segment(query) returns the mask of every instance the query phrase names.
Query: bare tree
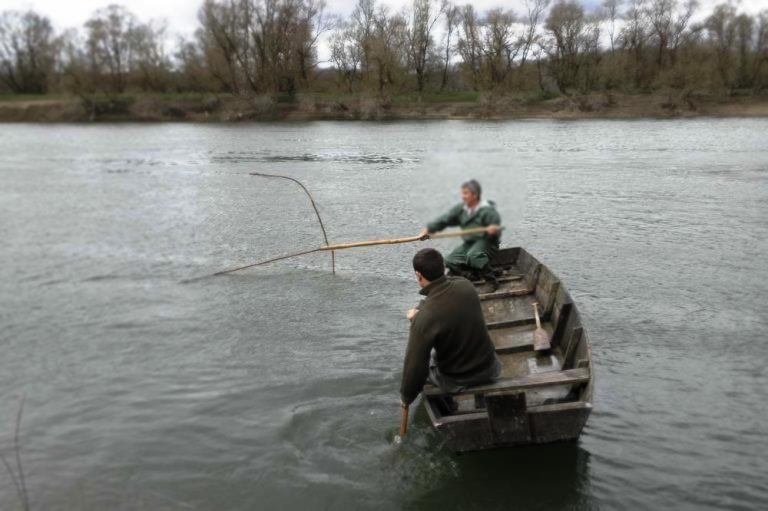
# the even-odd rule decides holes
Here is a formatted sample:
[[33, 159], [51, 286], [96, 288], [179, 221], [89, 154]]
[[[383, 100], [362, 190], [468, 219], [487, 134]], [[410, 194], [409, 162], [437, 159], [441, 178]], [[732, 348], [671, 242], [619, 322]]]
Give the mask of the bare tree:
[[628, 52], [627, 67], [628, 74], [632, 73], [635, 86], [641, 86], [645, 84], [647, 77], [646, 75], [644, 53], [647, 40], [649, 36], [649, 28], [646, 13], [646, 0], [629, 0], [629, 5], [624, 17], [624, 24], [620, 36], [622, 49]]
[[585, 41], [583, 32], [585, 27], [585, 19], [583, 7], [573, 0], [560, 0], [552, 8], [546, 21], [546, 29], [551, 33], [552, 45], [549, 56], [552, 73], [557, 85], [561, 92], [566, 93], [568, 88], [576, 85], [578, 75], [582, 62], [582, 55]]
[[753, 75], [751, 81], [755, 90], [768, 85], [768, 78], [764, 74], [761, 79], [762, 70], [768, 66], [768, 10], [763, 10], [758, 16], [756, 22], [755, 49], [755, 57], [753, 63]]
[[731, 4], [721, 4], [716, 7], [711, 15], [706, 19], [705, 24], [710, 40], [714, 46], [717, 63], [717, 70], [723, 85], [729, 88], [733, 80], [731, 76], [733, 65], [732, 55], [736, 39], [737, 32], [736, 19], [736, 8]]
[[358, 44], [358, 39], [355, 33], [355, 26], [351, 23], [345, 23], [334, 33], [330, 41], [331, 59], [339, 76], [339, 85], [344, 87], [348, 93], [352, 93], [355, 80], [359, 78], [360, 69], [363, 59], [363, 50], [362, 46]]
[[399, 74], [407, 68], [408, 28], [407, 20], [400, 14], [390, 14], [385, 5], [380, 7], [374, 19], [375, 29], [371, 40], [369, 57], [375, 76], [376, 90], [382, 95], [387, 86], [395, 85]]
[[248, 41], [243, 38], [244, 26], [248, 27], [240, 17], [242, 7], [248, 7], [248, 3], [232, 0], [219, 3], [214, 0], [205, 0], [198, 13], [200, 27], [196, 34], [200, 48], [210, 74], [229, 92], [238, 93], [242, 91], [246, 81], [250, 86], [251, 90], [257, 89], [254, 75], [255, 67], [249, 66], [242, 70], [241, 66], [247, 53], [246, 45]]
[[481, 86], [481, 69], [483, 61], [483, 55], [482, 32], [481, 24], [477, 13], [471, 4], [467, 4], [461, 8], [461, 21], [458, 44], [457, 46], [458, 52], [462, 59], [462, 69], [469, 77], [472, 89], [476, 91], [480, 90]]
[[683, 5], [682, 11], [678, 11], [677, 15], [672, 27], [671, 42], [669, 50], [670, 58], [670, 63], [674, 66], [677, 62], [677, 54], [678, 50], [683, 43], [692, 33], [689, 27], [691, 19], [699, 5], [697, 0], [687, 0]]
[[358, 0], [358, 3], [352, 13], [350, 22], [352, 27], [352, 31], [362, 55], [362, 70], [365, 75], [369, 73], [371, 45], [375, 28], [376, 7], [375, 0]]
[[650, 27], [650, 34], [656, 41], [657, 46], [656, 53], [656, 64], [660, 67], [667, 67], [674, 59], [674, 53], [678, 47], [690, 20], [698, 4], [696, 0], [689, 0], [684, 4], [682, 12], [678, 10], [678, 0], [652, 0], [646, 9]]
[[604, 0], [602, 5], [605, 18], [609, 21], [609, 27], [608, 32], [610, 44], [611, 55], [615, 55], [616, 31], [616, 24], [620, 15], [619, 11], [624, 0]]
[[310, 79], [309, 73], [317, 66], [317, 49], [321, 37], [333, 29], [338, 22], [337, 18], [326, 14], [326, 3], [322, 0], [304, 0], [297, 23], [298, 28], [296, 32], [295, 50], [297, 55], [297, 71], [303, 86], [308, 86]]
[[440, 91], [444, 90], [447, 85], [448, 79], [448, 74], [451, 64], [453, 45], [452, 38], [457, 29], [460, 17], [460, 10], [456, 5], [446, 0], [443, 6], [443, 10], [445, 14], [445, 32], [443, 46], [443, 64]]
[[218, 74], [216, 68], [211, 66], [198, 41], [190, 40], [180, 37], [177, 44], [176, 60], [180, 69], [180, 73], [182, 81], [181, 86], [183, 89], [199, 92], [221, 92], [228, 91], [228, 81]]
[[510, 10], [504, 10], [500, 8], [496, 8], [487, 11], [483, 24], [484, 31], [483, 46], [483, 52], [490, 82], [492, 86], [497, 87], [505, 83], [512, 70], [514, 61], [522, 46], [520, 39], [516, 37], [513, 29], [516, 19], [514, 12]]
[[133, 48], [130, 36], [137, 23], [135, 16], [124, 7], [113, 4], [104, 9], [97, 10], [91, 18], [85, 24], [87, 35], [87, 51], [92, 73], [97, 81], [103, 76], [107, 79], [109, 91], [121, 93], [126, 89], [128, 82], [128, 75], [131, 70]]
[[31, 11], [24, 13], [5, 11], [0, 16], [0, 79], [12, 92], [40, 94], [47, 92], [50, 78], [53, 71], [56, 54], [53, 30], [49, 19]]
[[85, 49], [85, 44], [80, 33], [75, 29], [68, 29], [57, 38], [56, 45], [58, 53], [56, 68], [61, 78], [63, 88], [81, 97], [94, 90], [88, 59]]
[[528, 56], [537, 40], [539, 36], [539, 25], [543, 14], [549, 6], [550, 0], [525, 0], [526, 12], [527, 12], [525, 29], [523, 37], [523, 45], [520, 60], [520, 67], [525, 66]]
[[410, 24], [408, 35], [409, 42], [408, 49], [410, 63], [416, 75], [417, 85], [417, 91], [422, 92], [426, 82], [426, 75], [430, 53], [434, 45], [433, 34], [434, 28], [444, 12], [446, 4], [440, 0], [413, 0]]
[[166, 48], [167, 26], [165, 22], [152, 22], [137, 24], [130, 33], [131, 43], [134, 48], [135, 67], [139, 75], [139, 86], [146, 91], [164, 91], [168, 88], [170, 80], [171, 64]]

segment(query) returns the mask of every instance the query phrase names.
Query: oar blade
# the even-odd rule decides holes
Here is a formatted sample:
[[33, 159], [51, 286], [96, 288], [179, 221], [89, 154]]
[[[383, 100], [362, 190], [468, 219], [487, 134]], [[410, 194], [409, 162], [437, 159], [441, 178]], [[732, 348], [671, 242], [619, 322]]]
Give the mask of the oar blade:
[[534, 332], [534, 351], [543, 351], [547, 350], [551, 348], [551, 342], [549, 334], [542, 328], [537, 328]]

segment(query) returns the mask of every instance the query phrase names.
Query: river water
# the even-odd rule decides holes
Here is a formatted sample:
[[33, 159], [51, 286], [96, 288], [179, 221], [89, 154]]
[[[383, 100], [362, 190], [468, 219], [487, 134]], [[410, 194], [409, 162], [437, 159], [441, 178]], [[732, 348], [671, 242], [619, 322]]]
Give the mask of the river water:
[[[768, 341], [768, 120], [698, 120], [672, 121], [349, 123], [191, 125], [0, 126], [0, 453], [13, 464], [13, 429], [20, 397], [26, 397], [19, 443], [33, 509], [369, 510], [654, 509], [765, 509], [768, 499]], [[524, 246], [560, 276], [579, 306], [592, 342], [596, 374], [595, 409], [579, 443], [451, 456], [419, 415], [404, 445], [391, 444], [398, 422], [398, 387], [407, 330], [404, 312], [419, 299], [408, 264], [417, 244], [339, 252], [337, 276], [331, 275], [329, 255], [316, 254], [226, 276], [184, 284], [183, 279], [318, 245], [323, 240], [305, 195], [292, 183], [249, 176], [254, 171], [291, 175], [306, 183], [316, 198], [332, 242], [414, 235], [423, 223], [457, 201], [459, 182], [474, 176], [497, 203], [507, 228], [503, 244]], [[0, 509], [21, 509], [9, 475], [0, 469]], [[452, 243], [444, 239], [434, 246], [448, 250]]]

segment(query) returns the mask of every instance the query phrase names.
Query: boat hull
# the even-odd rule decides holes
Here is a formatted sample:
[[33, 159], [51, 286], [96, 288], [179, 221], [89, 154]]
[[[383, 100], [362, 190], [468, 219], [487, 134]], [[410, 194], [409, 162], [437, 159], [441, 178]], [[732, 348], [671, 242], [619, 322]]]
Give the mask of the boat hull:
[[[502, 374], [498, 381], [466, 389], [448, 396], [432, 385], [425, 388], [422, 403], [433, 426], [441, 435], [447, 448], [457, 453], [497, 448], [578, 440], [592, 410], [593, 378], [590, 344], [575, 304], [558, 278], [545, 266], [520, 247], [501, 250], [492, 264], [500, 275], [501, 288], [493, 292], [485, 282], [476, 282], [489, 331], [503, 366]], [[535, 325], [533, 303], [538, 303], [544, 327], [551, 337], [552, 347], [545, 351], [535, 351], [533, 341]], [[458, 405], [458, 409], [447, 412], [443, 403], [450, 396]]]

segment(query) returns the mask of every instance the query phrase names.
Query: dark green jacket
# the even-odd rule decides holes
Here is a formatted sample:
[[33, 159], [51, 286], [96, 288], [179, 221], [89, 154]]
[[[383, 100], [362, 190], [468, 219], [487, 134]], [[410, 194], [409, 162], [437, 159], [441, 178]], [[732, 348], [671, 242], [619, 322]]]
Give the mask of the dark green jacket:
[[447, 277], [443, 276], [434, 281], [420, 291], [426, 297], [418, 307], [419, 311], [411, 322], [409, 339], [405, 357], [401, 387], [401, 398], [407, 404], [412, 403], [421, 391], [428, 376], [431, 350], [435, 348], [437, 365], [441, 373], [450, 378], [466, 379], [492, 366], [495, 362], [495, 351], [486, 326], [477, 292], [472, 283], [462, 277]]
[[[462, 229], [467, 229], [479, 227], [486, 227], [490, 225], [500, 225], [501, 221], [500, 216], [492, 202], [483, 202], [473, 214], [469, 215], [464, 208], [464, 204], [460, 203], [452, 208], [445, 214], [426, 225], [429, 232], [438, 232], [450, 226], [458, 226]], [[486, 233], [479, 233], [462, 237], [465, 242], [471, 242], [476, 241], [485, 237]], [[498, 243], [501, 235], [494, 235], [492, 241]]]

